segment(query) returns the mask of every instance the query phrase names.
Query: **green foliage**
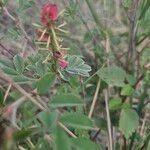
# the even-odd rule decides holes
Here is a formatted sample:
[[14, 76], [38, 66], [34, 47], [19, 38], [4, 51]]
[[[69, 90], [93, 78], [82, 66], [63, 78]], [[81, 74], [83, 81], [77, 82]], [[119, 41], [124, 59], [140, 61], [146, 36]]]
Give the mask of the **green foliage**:
[[55, 126], [56, 124], [57, 119], [58, 117], [58, 113], [54, 111], [55, 112], [46, 111], [44, 112], [42, 112], [38, 114], [38, 117], [42, 122], [46, 128], [50, 129], [50, 128]]
[[144, 17], [147, 11], [150, 7], [150, 1], [148, 0], [143, 0], [142, 2], [141, 9], [141, 13], [139, 17], [139, 21], [142, 17]]
[[7, 34], [4, 36], [10, 40], [11, 39], [16, 40], [21, 36], [21, 32], [18, 28], [14, 27], [11, 28], [11, 26], [8, 30]]
[[126, 79], [130, 85], [133, 85], [131, 86], [135, 85], [136, 81], [136, 79], [133, 75], [127, 74], [126, 75]]
[[110, 67], [105, 67], [100, 69], [97, 74], [98, 74], [98, 76], [108, 84], [111, 85], [120, 87], [124, 86], [124, 82], [126, 75], [125, 71], [122, 69], [116, 66], [108, 66]]
[[62, 116], [60, 120], [62, 123], [70, 127], [80, 129], [88, 129], [86, 130], [91, 129], [94, 127], [92, 120], [87, 117], [87, 116], [77, 112], [73, 113], [67, 113]]
[[89, 65], [85, 64], [85, 62], [80, 58], [76, 56], [68, 56], [67, 59], [69, 63], [69, 65], [66, 69], [67, 72], [71, 74], [76, 74], [84, 76], [89, 76], [89, 72], [91, 71], [91, 67]]
[[14, 139], [17, 141], [22, 141], [26, 139], [27, 137], [31, 136], [32, 132], [32, 130], [30, 129], [24, 129], [20, 131], [17, 131], [14, 135]]
[[2, 58], [0, 60], [0, 66], [1, 68], [6, 66], [7, 67], [15, 69], [14, 65], [11, 60]]
[[18, 75], [18, 73], [15, 69], [8, 67], [2, 67], [2, 69], [6, 74], [11, 75]]
[[60, 94], [58, 95], [57, 95], [53, 97], [51, 102], [49, 103], [50, 107], [68, 107], [66, 106], [71, 107], [76, 106], [83, 105], [83, 103], [79, 97], [75, 95], [71, 94]]
[[76, 139], [72, 139], [73, 143], [75, 148], [78, 148], [78, 150], [92, 150], [90, 149], [95, 150], [102, 150], [102, 149], [101, 145], [97, 145], [93, 142], [88, 139], [83, 138], [80, 138]]
[[121, 95], [124, 96], [131, 96], [133, 94], [134, 90], [135, 89], [131, 88], [133, 87], [128, 84], [127, 84], [123, 86], [121, 91]]
[[55, 77], [56, 76], [52, 73], [47, 73], [47, 74], [40, 78], [37, 82], [37, 91], [41, 94], [46, 93], [52, 85], [54, 81]]
[[30, 81], [31, 83], [32, 79], [23, 75], [17, 75], [13, 77], [13, 79], [16, 83], [21, 84], [22, 83], [26, 83]]
[[109, 109], [112, 110], [116, 110], [121, 108], [122, 104], [122, 100], [119, 98], [114, 98], [110, 100], [109, 103]]
[[122, 3], [125, 8], [130, 8], [132, 4], [132, 0], [122, 0]]
[[127, 140], [137, 128], [139, 123], [139, 117], [135, 110], [131, 109], [122, 109], [120, 116], [119, 125], [119, 127], [122, 132], [126, 138]]
[[13, 61], [16, 71], [20, 74], [22, 74], [25, 68], [24, 60], [21, 56], [17, 55], [15, 55], [13, 59]]
[[56, 132], [55, 145], [55, 149], [58, 150], [71, 150], [71, 143], [69, 138], [65, 132], [60, 128], [57, 128], [55, 132]]
[[148, 63], [149, 61], [150, 63], [150, 48], [147, 48], [143, 50], [141, 57], [141, 64], [144, 65]]

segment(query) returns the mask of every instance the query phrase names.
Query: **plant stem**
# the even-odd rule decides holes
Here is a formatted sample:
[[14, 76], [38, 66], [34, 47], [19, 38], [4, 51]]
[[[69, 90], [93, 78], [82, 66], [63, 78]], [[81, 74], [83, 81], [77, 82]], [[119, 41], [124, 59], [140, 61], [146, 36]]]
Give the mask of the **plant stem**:
[[112, 135], [111, 125], [110, 114], [108, 104], [108, 91], [106, 90], [104, 90], [105, 101], [106, 109], [107, 119], [107, 123], [109, 138], [109, 150], [113, 150], [113, 146]]
[[137, 11], [139, 4], [139, 0], [135, 0], [137, 1], [133, 1], [132, 4], [131, 9], [129, 9], [127, 13], [128, 13], [129, 25], [129, 40], [128, 51], [127, 55], [126, 64], [127, 71], [132, 72], [134, 72], [136, 56], [136, 48], [135, 50], [136, 44], [135, 46], [136, 42], [136, 35], [138, 23], [137, 22]]
[[53, 26], [51, 26], [52, 38], [53, 42], [52, 40], [52, 44], [54, 41], [54, 51], [59, 51], [60, 48], [58, 42], [57, 41], [57, 37]]
[[98, 95], [98, 94], [100, 87], [100, 80], [99, 78], [97, 85], [95, 93], [93, 99], [92, 103], [88, 117], [91, 118], [91, 117], [93, 113], [96, 102]]

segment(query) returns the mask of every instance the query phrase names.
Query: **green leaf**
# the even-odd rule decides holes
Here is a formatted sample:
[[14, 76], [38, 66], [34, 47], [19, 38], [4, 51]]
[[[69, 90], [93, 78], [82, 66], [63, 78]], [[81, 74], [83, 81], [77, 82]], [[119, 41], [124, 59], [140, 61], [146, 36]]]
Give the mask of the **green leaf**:
[[6, 67], [3, 67], [2, 69], [6, 74], [11, 75], [18, 75], [17, 71], [15, 69], [8, 67], [4, 66]]
[[68, 136], [64, 131], [65, 130], [60, 129], [62, 128], [57, 127], [55, 133], [56, 136], [55, 140], [55, 144], [56, 150], [71, 150], [71, 142]]
[[112, 110], [116, 110], [121, 108], [122, 104], [122, 100], [119, 98], [114, 98], [110, 100], [109, 103], [109, 109]]
[[55, 112], [44, 111], [40, 113], [39, 114], [38, 116], [39, 118], [47, 128], [49, 128], [55, 125], [57, 120], [58, 114], [58, 113], [54, 111]]
[[136, 111], [132, 109], [128, 109], [130, 108], [126, 109], [122, 109], [120, 116], [119, 125], [119, 127], [123, 134], [125, 135], [126, 139], [128, 139], [131, 135], [137, 128], [139, 123], [139, 117]]
[[0, 69], [2, 67], [6, 67], [13, 68], [14, 70], [14, 66], [11, 60], [2, 58], [0, 58]]
[[129, 84], [133, 86], [136, 82], [136, 78], [133, 76], [129, 74], [126, 74], [126, 78]]
[[76, 74], [84, 76], [89, 76], [89, 72], [91, 71], [91, 67], [89, 65], [85, 64], [85, 62], [80, 58], [74, 55], [72, 56], [69, 55], [67, 58], [67, 59], [69, 63], [68, 67], [66, 69], [67, 72], [71, 74]]
[[92, 34], [90, 32], [86, 32], [84, 36], [84, 43], [86, 43], [91, 42], [92, 38]]
[[129, 96], [133, 94], [134, 90], [131, 85], [127, 84], [124, 86], [123, 87], [121, 91], [121, 95], [124, 96]]
[[22, 74], [24, 70], [25, 67], [23, 58], [21, 56], [17, 55], [15, 55], [13, 59], [13, 62], [15, 66], [16, 70], [19, 74]]
[[18, 76], [14, 76], [13, 79], [15, 82], [20, 83], [25, 83], [32, 80], [32, 79], [27, 77], [23, 75], [16, 75]]
[[98, 145], [91, 141], [91, 140], [84, 138], [79, 138], [75, 139], [76, 138], [72, 139], [72, 141], [75, 149], [76, 148], [79, 150], [102, 150], [102, 148], [100, 144]]
[[80, 129], [88, 129], [86, 130], [91, 129], [93, 128], [93, 124], [92, 120], [87, 117], [87, 116], [80, 113], [67, 113], [63, 115], [60, 120], [62, 123], [70, 127]]
[[6, 39], [7, 37], [10, 41], [10, 39], [13, 40], [11, 39], [15, 40], [18, 39], [21, 35], [21, 33], [19, 29], [20, 28], [15, 27], [11, 27], [7, 29], [9, 30], [6, 32]]
[[94, 120], [97, 127], [103, 130], [107, 130], [107, 121], [103, 118], [95, 118], [95, 120]]
[[141, 64], [144, 65], [149, 63], [150, 61], [150, 48], [147, 48], [143, 49], [141, 57]]
[[83, 105], [82, 101], [81, 100], [78, 96], [71, 94], [59, 94], [61, 95], [57, 95], [53, 97], [51, 103], [50, 101], [50, 106], [53, 107], [59, 107], [70, 106], [70, 107], [74, 106]]
[[46, 73], [47, 69], [47, 68], [46, 64], [45, 64], [40, 61], [41, 62], [38, 62], [36, 63], [36, 67], [35, 68], [38, 75], [42, 76]]
[[127, 8], [131, 7], [132, 3], [132, 0], [123, 0], [122, 3], [125, 8]]
[[98, 76], [108, 84], [110, 85], [122, 87], [124, 85], [124, 81], [126, 76], [126, 74], [124, 70], [116, 66], [110, 66], [108, 67], [102, 68], [99, 70], [97, 74], [98, 74]]
[[142, 17], [144, 17], [147, 11], [150, 7], [150, 1], [148, 0], [143, 0], [142, 6], [141, 9], [141, 13], [139, 17], [139, 21]]
[[37, 91], [41, 94], [43, 94], [47, 92], [51, 86], [54, 81], [55, 77], [55, 75], [51, 73], [47, 73], [47, 74], [40, 78], [37, 84]]
[[15, 140], [18, 141], [23, 141], [24, 140], [32, 134], [32, 130], [30, 129], [23, 129], [23, 130], [15, 132], [14, 137]]
[[124, 102], [126, 103], [123, 103], [121, 107], [123, 108], [121, 109], [128, 109], [132, 108], [131, 104], [128, 102]]
[[150, 140], [149, 140], [147, 148], [147, 150], [150, 150]]

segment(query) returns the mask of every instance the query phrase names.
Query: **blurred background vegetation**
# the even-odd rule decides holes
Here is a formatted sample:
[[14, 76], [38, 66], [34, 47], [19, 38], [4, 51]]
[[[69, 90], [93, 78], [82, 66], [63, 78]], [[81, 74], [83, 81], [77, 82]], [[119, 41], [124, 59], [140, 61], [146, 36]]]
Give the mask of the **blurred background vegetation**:
[[[42, 149], [47, 150], [51, 149], [64, 150], [76, 149], [79, 150], [97, 150], [101, 149], [130, 150], [150, 150], [150, 104], [150, 40], [150, 0], [48, 0], [0, 0], [0, 111], [0, 144], [3, 149]], [[65, 13], [57, 22], [67, 21], [65, 28], [69, 33], [58, 35], [64, 40], [63, 47], [70, 47], [67, 51], [68, 54], [82, 58], [92, 69], [88, 77], [84, 77], [84, 68], [80, 70], [77, 75], [69, 75], [62, 71], [62, 77], [52, 74], [49, 69], [50, 64], [44, 64], [42, 63], [48, 53], [44, 49], [43, 45], [40, 45], [37, 40], [37, 28], [35, 24], [40, 24], [40, 14], [42, 6], [48, 2], [58, 4], [59, 12], [65, 8]], [[80, 68], [79, 60], [75, 69]], [[13, 110], [8, 111], [8, 106], [12, 106]]]

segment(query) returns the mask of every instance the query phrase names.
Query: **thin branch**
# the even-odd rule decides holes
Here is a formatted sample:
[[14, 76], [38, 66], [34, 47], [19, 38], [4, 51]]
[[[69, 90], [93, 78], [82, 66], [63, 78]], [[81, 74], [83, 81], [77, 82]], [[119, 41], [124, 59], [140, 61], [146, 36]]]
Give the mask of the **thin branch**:
[[3, 102], [5, 102], [9, 93], [10, 90], [12, 86], [10, 83], [5, 93]]
[[[136, 54], [137, 56], [135, 48], [136, 47], [135, 43], [136, 45], [136, 38], [137, 26], [138, 28], [137, 23], [137, 12], [139, 4], [139, 0], [136, 0], [132, 2], [132, 5], [130, 9], [128, 10], [127, 14], [129, 17], [128, 16], [129, 22], [129, 39], [128, 50], [126, 62], [126, 67], [128, 71], [131, 71], [131, 69], [133, 73], [134, 71], [135, 66]], [[133, 67], [130, 67], [131, 66]]]
[[97, 100], [98, 94], [100, 87], [100, 78], [97, 84], [96, 90], [94, 95], [92, 103], [89, 114], [88, 115], [88, 116], [90, 119], [92, 115], [94, 110], [95, 105]]
[[111, 125], [110, 114], [108, 104], [108, 91], [106, 90], [104, 90], [105, 101], [106, 109], [107, 119], [107, 123], [109, 138], [109, 149], [112, 150], [113, 150], [113, 146], [112, 135]]
[[95, 141], [95, 140], [99, 134], [101, 130], [100, 128], [91, 139], [94, 141]]
[[144, 117], [141, 127], [140, 131], [140, 135], [143, 136], [144, 135], [144, 131], [146, 122], [148, 116], [148, 112], [146, 110]]
[[74, 138], [77, 138], [77, 136], [73, 133], [64, 125], [60, 122], [58, 122], [59, 126], [65, 130], [68, 134]]
[[26, 100], [26, 97], [22, 96], [24, 97], [22, 97], [9, 106], [7, 107], [12, 107], [13, 111], [12, 113], [11, 120], [13, 126], [17, 126], [16, 122], [17, 110], [20, 105], [22, 105], [22, 102], [23, 104]]
[[16, 21], [15, 17], [12, 16], [9, 12], [6, 7], [3, 7], [3, 9], [7, 15], [8, 16], [14, 21]]
[[39, 102], [36, 101], [38, 100], [35, 99], [29, 94], [20, 86], [15, 83], [14, 82], [11, 78], [6, 75], [1, 69], [0, 72], [0, 78], [1, 78], [10, 83], [10, 85], [11, 83], [13, 87], [14, 87], [27, 98], [32, 102], [39, 108], [42, 110], [46, 110], [45, 109]]
[[0, 42], [0, 47], [1, 47], [6, 51], [12, 56], [14, 56], [14, 53], [12, 52], [8, 49], [2, 44]]

